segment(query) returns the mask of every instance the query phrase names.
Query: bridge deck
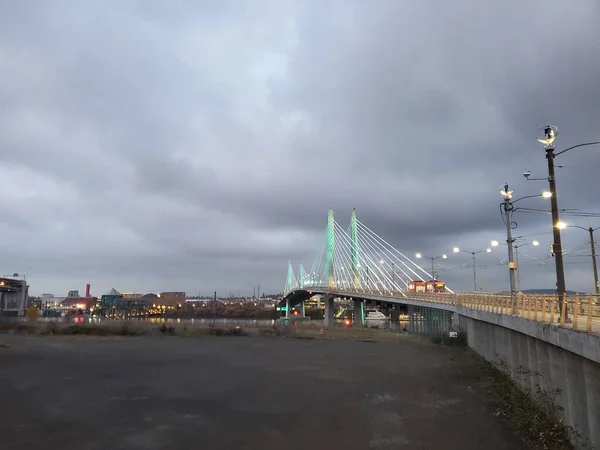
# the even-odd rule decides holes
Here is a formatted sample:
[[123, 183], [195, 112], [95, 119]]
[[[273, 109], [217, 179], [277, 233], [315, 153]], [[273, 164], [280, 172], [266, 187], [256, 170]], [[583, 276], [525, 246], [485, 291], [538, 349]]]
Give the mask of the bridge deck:
[[426, 294], [388, 291], [384, 292], [360, 289], [348, 289], [320, 287], [315, 286], [309, 288], [313, 295], [320, 294], [387, 302], [413, 304], [448, 310], [455, 310], [459, 307], [505, 315], [516, 316], [539, 322], [555, 325], [576, 330], [600, 334], [600, 308], [598, 295], [583, 295], [565, 296], [566, 302], [560, 306], [557, 295], [536, 295], [518, 294], [514, 298], [509, 295], [496, 294], [460, 293]]

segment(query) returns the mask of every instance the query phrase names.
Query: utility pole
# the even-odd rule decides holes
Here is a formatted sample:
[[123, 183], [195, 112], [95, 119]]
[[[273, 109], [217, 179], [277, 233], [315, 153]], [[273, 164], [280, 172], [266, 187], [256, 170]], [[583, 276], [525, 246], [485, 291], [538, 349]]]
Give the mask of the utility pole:
[[517, 281], [516, 287], [516, 291], [520, 293], [521, 291], [521, 277], [520, 275], [521, 271], [519, 263], [519, 252], [518, 250], [520, 246], [515, 244], [514, 248], [515, 252], [515, 261], [517, 269], [517, 277], [516, 281]]
[[473, 276], [474, 288], [474, 292], [477, 292], [477, 286], [476, 267], [476, 253], [474, 252], [472, 252], [473, 268]]
[[[566, 294], [566, 288], [560, 227], [558, 203], [554, 160], [556, 156], [554, 142], [558, 133], [558, 129], [550, 125], [544, 126], [544, 137], [536, 139], [544, 145], [548, 167], [548, 178], [551, 197], [551, 208], [553, 239], [553, 247], [557, 282], [556, 283], [558, 297], [562, 316], [562, 310], [565, 309], [565, 322], [569, 321]], [[592, 142], [587, 144], [583, 144], [566, 149], [557, 154], [563, 153], [571, 149], [584, 145], [592, 145]], [[559, 315], [559, 322], [561, 320]]]
[[600, 295], [600, 289], [598, 277], [598, 273], [596, 257], [594, 237], [594, 229], [590, 227], [588, 230], [589, 231], [592, 262], [594, 277], [595, 293]]
[[217, 292], [215, 291], [214, 290], [213, 308], [213, 325], [215, 324], [216, 320], [216, 312], [217, 296]]
[[546, 150], [546, 157], [548, 162], [549, 186], [551, 194], [551, 207], [553, 238], [554, 244], [555, 264], [557, 281], [556, 286], [559, 299], [559, 303], [562, 311], [563, 305], [565, 305], [565, 321], [568, 321], [568, 311], [565, 304], [567, 300], [566, 297], [566, 287], [564, 269], [562, 244], [561, 239], [561, 234], [559, 226], [559, 214], [557, 196], [557, 191], [555, 173], [554, 156], [554, 146], [549, 146]]
[[505, 212], [505, 217], [507, 238], [508, 254], [509, 278], [511, 295], [512, 311], [513, 316], [517, 314], [516, 291], [515, 273], [516, 265], [514, 261], [513, 246], [514, 239], [512, 237], [512, 218], [513, 206], [511, 201], [512, 195], [512, 191], [509, 190], [508, 184], [505, 184], [503, 190], [501, 190], [501, 194], [503, 195], [504, 199], [503, 207]]

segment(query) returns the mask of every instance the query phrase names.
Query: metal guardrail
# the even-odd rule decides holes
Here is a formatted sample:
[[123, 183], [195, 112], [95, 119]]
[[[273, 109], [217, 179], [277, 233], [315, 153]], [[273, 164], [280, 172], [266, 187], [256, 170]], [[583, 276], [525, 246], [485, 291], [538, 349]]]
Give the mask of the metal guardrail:
[[566, 301], [561, 305], [557, 295], [546, 295], [518, 294], [514, 296], [501, 294], [469, 293], [410, 293], [402, 291], [382, 291], [359, 288], [350, 289], [337, 287], [331, 288], [324, 286], [307, 286], [302, 289], [338, 293], [346, 293], [350, 296], [358, 294], [365, 294], [385, 298], [392, 298], [412, 300], [428, 303], [449, 305], [488, 312], [520, 317], [535, 321], [593, 333], [600, 333], [600, 296], [592, 294], [576, 295], [565, 296]]

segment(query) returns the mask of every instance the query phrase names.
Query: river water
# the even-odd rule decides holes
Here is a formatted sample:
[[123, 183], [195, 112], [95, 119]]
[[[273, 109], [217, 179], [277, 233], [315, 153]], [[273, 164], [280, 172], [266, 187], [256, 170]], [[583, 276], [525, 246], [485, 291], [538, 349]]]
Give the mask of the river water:
[[[412, 306], [408, 304], [406, 313], [401, 316], [401, 320], [366, 320], [366, 326], [416, 334], [438, 335], [450, 331], [452, 322], [452, 313], [432, 308]], [[275, 320], [233, 318], [192, 318], [188, 319], [178, 318], [165, 318], [156, 317], [136, 320], [159, 324], [183, 324], [207, 326], [213, 324], [223, 326], [237, 326], [244, 327], [271, 326], [280, 322]], [[91, 317], [86, 315], [55, 318], [40, 318], [39, 320], [44, 322], [81, 323], [99, 323], [114, 320], [97, 317]], [[313, 323], [317, 325], [322, 324], [322, 320], [298, 319], [298, 323]], [[343, 319], [338, 319], [334, 326], [351, 326]], [[25, 318], [2, 318], [2, 320], [25, 320]], [[295, 322], [292, 317], [290, 323]]]

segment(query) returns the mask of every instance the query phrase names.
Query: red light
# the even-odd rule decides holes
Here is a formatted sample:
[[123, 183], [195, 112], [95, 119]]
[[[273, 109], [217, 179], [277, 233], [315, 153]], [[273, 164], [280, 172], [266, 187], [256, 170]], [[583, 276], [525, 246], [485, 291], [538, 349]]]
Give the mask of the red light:
[[296, 310], [294, 310], [293, 313], [294, 315], [298, 315], [300, 313]]

